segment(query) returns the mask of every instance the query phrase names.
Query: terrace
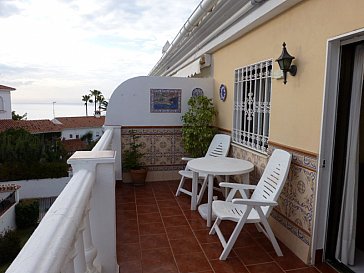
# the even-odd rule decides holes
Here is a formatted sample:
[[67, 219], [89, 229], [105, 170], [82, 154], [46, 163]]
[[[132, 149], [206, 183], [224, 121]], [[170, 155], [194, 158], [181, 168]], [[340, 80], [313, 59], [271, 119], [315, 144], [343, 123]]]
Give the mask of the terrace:
[[[249, 224], [245, 227], [228, 259], [224, 262], [218, 259], [222, 249], [216, 236], [210, 236], [205, 222], [196, 211], [190, 211], [190, 198], [184, 195], [177, 197], [173, 196], [179, 181], [165, 181], [149, 182], [145, 186], [137, 187], [121, 182], [114, 183], [120, 172], [120, 157], [110, 150], [117, 150], [120, 143], [120, 128], [108, 127], [102, 138], [91, 152], [77, 152], [70, 160], [74, 170], [74, 176], [50, 209], [34, 233], [7, 272], [68, 272], [112, 272], [131, 273], [146, 272], [293, 272], [299, 273], [310, 272], [336, 272], [328, 266], [321, 263], [314, 267], [307, 266], [281, 243], [284, 257], [277, 257], [267, 239]], [[231, 232], [232, 226], [228, 222], [222, 227], [225, 233]]]

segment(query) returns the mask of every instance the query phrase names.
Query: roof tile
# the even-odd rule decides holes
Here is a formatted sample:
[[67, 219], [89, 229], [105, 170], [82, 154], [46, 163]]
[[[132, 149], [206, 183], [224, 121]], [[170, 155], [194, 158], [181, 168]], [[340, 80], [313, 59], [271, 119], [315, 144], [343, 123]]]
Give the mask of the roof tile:
[[100, 116], [102, 117], [97, 118], [93, 116], [88, 116], [90, 117], [56, 117], [55, 120], [60, 122], [63, 126], [65, 129], [78, 128], [94, 128], [101, 127], [104, 125], [105, 121], [105, 116]]
[[14, 120], [8, 119], [10, 120], [0, 120], [0, 132], [2, 132], [9, 129], [19, 129], [21, 128], [33, 134], [46, 133], [57, 132], [61, 132], [62, 130], [62, 125], [58, 125], [49, 120]]

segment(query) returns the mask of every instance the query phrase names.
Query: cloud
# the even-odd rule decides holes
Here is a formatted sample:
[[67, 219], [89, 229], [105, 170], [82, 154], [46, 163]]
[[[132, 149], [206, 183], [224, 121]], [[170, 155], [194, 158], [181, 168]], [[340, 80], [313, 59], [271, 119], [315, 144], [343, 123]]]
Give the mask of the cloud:
[[0, 1], [0, 17], [7, 17], [11, 16], [20, 12], [20, 9], [12, 2], [14, 1], [7, 0], [4, 0]]
[[[0, 48], [0, 84], [6, 83], [18, 89], [13, 95], [14, 100], [21, 99], [46, 100], [56, 98], [72, 100], [79, 100], [86, 90], [95, 89], [102, 90], [106, 98], [110, 96], [113, 90], [121, 83], [131, 77], [148, 74], [162, 54], [161, 50], [167, 39], [171, 42], [200, 0], [139, 0], [131, 1], [109, 0], [49, 0], [45, 1], [31, 0], [24, 1], [20, 0], [4, 1], [0, 0], [0, 11], [9, 15], [0, 17], [0, 37], [6, 41]], [[7, 5], [7, 13], [1, 10]]]

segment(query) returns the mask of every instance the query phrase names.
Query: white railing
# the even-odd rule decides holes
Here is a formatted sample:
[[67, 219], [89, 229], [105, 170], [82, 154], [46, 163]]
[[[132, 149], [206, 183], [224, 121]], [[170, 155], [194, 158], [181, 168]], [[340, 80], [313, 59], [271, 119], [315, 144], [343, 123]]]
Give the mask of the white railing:
[[113, 128], [108, 128], [95, 148], [91, 151], [76, 152], [67, 162], [72, 165], [74, 173], [73, 177], [58, 197], [28, 241], [6, 272], [11, 273], [78, 273], [114, 273], [119, 272], [116, 257], [116, 230], [115, 207], [115, 151], [105, 150], [113, 146]]

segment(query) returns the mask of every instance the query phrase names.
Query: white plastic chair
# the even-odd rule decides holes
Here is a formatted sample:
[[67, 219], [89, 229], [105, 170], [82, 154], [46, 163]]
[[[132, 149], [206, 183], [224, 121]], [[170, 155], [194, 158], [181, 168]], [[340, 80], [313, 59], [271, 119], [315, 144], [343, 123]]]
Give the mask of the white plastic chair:
[[[230, 147], [231, 137], [225, 134], [216, 134], [211, 142], [205, 157], [226, 157], [228, 153]], [[176, 196], [179, 196], [181, 192], [186, 194], [192, 196], [192, 192], [184, 188], [183, 188], [186, 178], [193, 179], [193, 172], [189, 170], [187, 165], [185, 169], [178, 172], [182, 177], [179, 184], [178, 188], [176, 192]], [[203, 179], [202, 185], [200, 190], [197, 196], [197, 205], [201, 202], [203, 195], [207, 185], [207, 176], [203, 174], [199, 175], [199, 180]], [[194, 158], [183, 157], [181, 160], [188, 161]]]
[[[219, 259], [224, 261], [229, 254], [245, 223], [255, 223], [258, 230], [264, 233], [271, 242], [278, 256], [283, 256], [282, 252], [271, 229], [267, 220], [274, 206], [277, 206], [277, 201], [282, 190], [288, 175], [291, 158], [291, 154], [285, 151], [276, 149], [271, 156], [262, 176], [257, 185], [250, 185], [220, 182], [220, 187], [229, 187], [231, 190], [225, 201], [213, 201], [212, 210], [217, 217], [210, 231], [210, 235], [216, 232], [224, 249]], [[222, 220], [227, 220], [237, 222], [237, 223], [227, 243], [219, 227]], [[248, 200], [245, 190], [255, 189], [249, 200]], [[233, 199], [238, 190], [243, 198]]]

